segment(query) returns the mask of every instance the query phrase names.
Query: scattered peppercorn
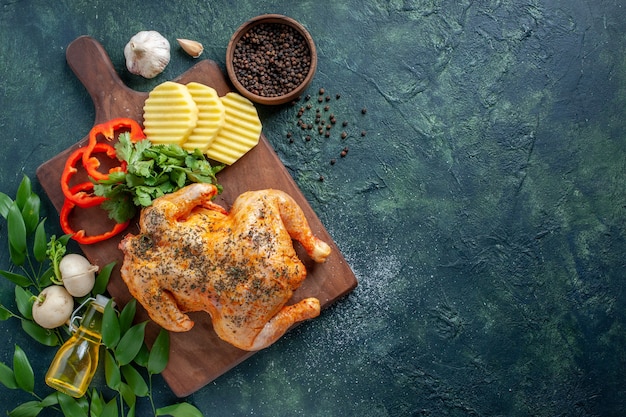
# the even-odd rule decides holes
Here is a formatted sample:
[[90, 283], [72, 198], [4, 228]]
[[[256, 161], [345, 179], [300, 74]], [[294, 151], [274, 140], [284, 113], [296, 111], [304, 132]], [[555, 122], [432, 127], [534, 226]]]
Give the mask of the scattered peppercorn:
[[318, 101], [319, 103], [323, 102], [323, 97], [319, 96], [321, 97], [318, 97]]
[[367, 112], [367, 109], [365, 107], [363, 108], [362, 108], [361, 112], [364, 116]]
[[333, 157], [330, 161], [330, 164], [333, 165], [336, 163], [336, 159], [334, 158]]
[[327, 105], [324, 107], [324, 111], [329, 111], [330, 107], [330, 106]]
[[324, 178], [321, 174], [319, 177], [319, 181], [322, 182], [324, 181]]
[[347, 137], [347, 134], [344, 130], [341, 134], [341, 138], [344, 139]]
[[361, 131], [361, 136], [364, 137], [366, 136], [366, 131], [364, 130]]
[[311, 136], [309, 135], [308, 134], [305, 138], [305, 139], [307, 142], [311, 140]]
[[337, 100], [340, 99], [341, 96], [338, 92], [335, 97], [336, 97]]
[[276, 97], [286, 94], [291, 91], [303, 82], [311, 67], [311, 52], [303, 36], [293, 28], [287, 25], [278, 23], [262, 23], [251, 28], [235, 45], [233, 56], [233, 65], [237, 79], [249, 92], [265, 97]]
[[328, 131], [325, 132], [325, 137], [328, 138], [330, 137], [330, 132]]
[[288, 137], [286, 138], [291, 138], [292, 137], [292, 133], [291, 132], [287, 132], [286, 136]]
[[319, 95], [324, 95], [325, 91], [325, 90], [324, 88], [320, 88], [319, 91]]
[[344, 127], [348, 126], [348, 121], [343, 121], [342, 126]]
[[305, 97], [305, 100], [308, 101], [309, 101], [311, 97], [308, 93]]
[[330, 95], [327, 95], [325, 99], [327, 102], [331, 100], [331, 99]]
[[340, 154], [340, 155], [342, 158], [346, 156], [347, 155], [347, 151], [343, 150], [342, 150]]

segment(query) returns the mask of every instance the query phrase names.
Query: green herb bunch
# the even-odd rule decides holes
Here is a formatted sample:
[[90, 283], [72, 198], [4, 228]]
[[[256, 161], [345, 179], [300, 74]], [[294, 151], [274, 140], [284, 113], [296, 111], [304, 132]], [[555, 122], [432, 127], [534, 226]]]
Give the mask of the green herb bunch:
[[[202, 417], [202, 413], [194, 406], [184, 402], [156, 409], [152, 392], [152, 378], [164, 370], [169, 360], [169, 333], [162, 329], [149, 350], [145, 342], [146, 322], [134, 324], [136, 303], [133, 299], [118, 313], [111, 302], [105, 307], [102, 326], [102, 341], [105, 349], [102, 356], [106, 387], [90, 387], [86, 395], [77, 399], [56, 391], [43, 396], [35, 392], [35, 373], [25, 351], [15, 344], [12, 367], [0, 361], [0, 383], [9, 389], [19, 389], [32, 395], [33, 400], [18, 405], [6, 414], [13, 417], [35, 417], [45, 409], [57, 410], [65, 416], [78, 417], [135, 417], [139, 399], [144, 398], [149, 402], [154, 416]], [[31, 181], [25, 175], [18, 188], [15, 200], [0, 191], [0, 214], [7, 222], [9, 254], [13, 266], [12, 270], [0, 270], [0, 275], [15, 284], [15, 301], [17, 312], [0, 303], [0, 321], [19, 318], [23, 330], [36, 341], [46, 346], [58, 348], [70, 336], [67, 326], [51, 330], [39, 326], [32, 318], [32, 306], [37, 294], [53, 283], [58, 263], [67, 250], [68, 234], [58, 238], [46, 235], [45, 218], [40, 218], [40, 198], [33, 192]], [[114, 263], [101, 267], [92, 293], [76, 301], [78, 306], [88, 298], [105, 292]]]
[[133, 218], [137, 212], [138, 208], [150, 206], [154, 199], [177, 190], [191, 183], [212, 183], [216, 185], [221, 193], [221, 188], [217, 182], [216, 175], [223, 167], [222, 165], [213, 167], [202, 152], [197, 149], [190, 153], [178, 145], [170, 144], [153, 145], [148, 139], [133, 143], [128, 132], [119, 135], [115, 148], [117, 157], [122, 162], [126, 164], [126, 172], [111, 172], [107, 180], [99, 180], [95, 183], [94, 194], [108, 198], [101, 205], [115, 222], [122, 223]]

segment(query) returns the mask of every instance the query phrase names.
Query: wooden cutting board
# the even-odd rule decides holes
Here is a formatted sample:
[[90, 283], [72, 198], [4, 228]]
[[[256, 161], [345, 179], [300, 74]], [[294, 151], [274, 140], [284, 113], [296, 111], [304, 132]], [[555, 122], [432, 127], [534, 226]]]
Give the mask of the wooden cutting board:
[[[298, 244], [295, 246], [309, 273], [303, 285], [295, 292], [292, 303], [309, 296], [318, 297], [324, 309], [356, 287], [357, 281], [349, 265], [262, 133], [258, 145], [238, 161], [218, 174], [218, 181], [224, 186], [224, 192], [215, 201], [228, 209], [237, 196], [248, 190], [271, 188], [280, 189], [289, 193], [301, 206], [314, 233], [330, 245], [333, 251], [325, 264], [314, 264]], [[170, 362], [162, 375], [175, 394], [180, 397], [189, 395], [240, 363], [253, 354], [234, 347], [220, 340], [215, 334], [208, 313], [190, 313], [191, 318], [195, 321], [194, 329], [185, 333], [171, 333]], [[66, 56], [68, 64], [90, 94], [95, 106], [95, 125], [116, 117], [129, 117], [143, 123], [143, 105], [148, 93], [134, 91], [123, 84], [103, 47], [91, 37], [84, 36], [76, 39], [67, 47]], [[118, 246], [121, 236], [97, 244], [80, 246], [85, 255], [91, 262], [101, 266], [117, 261], [107, 290], [121, 308], [132, 298], [121, 278], [119, 271], [123, 258]], [[60, 186], [60, 179], [66, 158], [77, 147], [85, 145], [88, 139], [86, 131], [85, 137], [66, 150], [40, 166], [37, 171], [37, 176], [43, 188], [56, 208], [60, 211], [64, 198]], [[221, 97], [231, 90], [230, 85], [215, 62], [204, 59], [173, 81], [184, 83], [195, 81], [215, 88]], [[106, 224], [107, 218], [104, 212], [73, 218], [77, 230], [83, 227], [87, 229]], [[157, 325], [148, 326], [147, 339], [150, 344], [158, 330]], [[140, 308], [139, 320], [148, 319], [147, 314]], [[128, 231], [135, 234], [138, 228], [134, 225]]]

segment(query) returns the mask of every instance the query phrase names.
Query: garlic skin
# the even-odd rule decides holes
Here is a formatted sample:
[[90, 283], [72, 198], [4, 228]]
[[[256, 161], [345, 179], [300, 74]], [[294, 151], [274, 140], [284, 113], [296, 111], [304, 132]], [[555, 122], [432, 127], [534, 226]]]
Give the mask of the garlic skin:
[[153, 78], [162, 72], [168, 64], [170, 60], [170, 42], [157, 31], [140, 31], [132, 37], [125, 47], [124, 52], [127, 68], [131, 73], [142, 76], [149, 79]]
[[189, 55], [194, 58], [198, 58], [202, 54], [203, 50], [203, 45], [199, 42], [193, 40], [185, 39], [177, 39], [177, 41], [183, 50]]

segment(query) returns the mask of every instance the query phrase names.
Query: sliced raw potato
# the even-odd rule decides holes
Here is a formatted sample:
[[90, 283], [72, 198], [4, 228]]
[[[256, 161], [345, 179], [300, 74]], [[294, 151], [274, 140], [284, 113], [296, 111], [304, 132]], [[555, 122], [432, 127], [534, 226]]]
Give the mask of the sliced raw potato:
[[186, 86], [199, 110], [197, 123], [189, 136], [182, 146], [185, 150], [192, 151], [197, 148], [203, 152], [205, 152], [213, 141], [224, 124], [225, 120], [225, 110], [221, 100], [216, 90], [208, 86], [195, 82], [190, 82]]
[[198, 107], [193, 99], [192, 95], [185, 85], [170, 81], [166, 81], [153, 89], [146, 100], [144, 106], [144, 132], [147, 138], [154, 144], [176, 144], [181, 145], [186, 141], [197, 124], [198, 118]]
[[206, 153], [208, 157], [224, 164], [231, 165], [257, 144], [262, 130], [262, 126], [255, 107], [248, 99], [236, 93], [231, 92], [220, 98], [225, 108], [225, 121], [217, 136], [207, 150]]

